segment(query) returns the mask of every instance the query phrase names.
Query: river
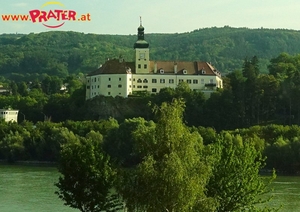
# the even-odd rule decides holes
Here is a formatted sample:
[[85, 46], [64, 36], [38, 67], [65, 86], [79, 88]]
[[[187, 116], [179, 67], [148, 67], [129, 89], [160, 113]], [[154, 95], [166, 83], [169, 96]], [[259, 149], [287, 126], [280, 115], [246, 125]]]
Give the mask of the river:
[[[0, 165], [0, 212], [51, 212], [55, 211], [64, 212], [74, 212], [79, 211], [63, 205], [63, 201], [60, 200], [55, 193], [56, 188], [54, 184], [58, 179], [59, 174], [54, 167], [21, 166], [13, 165]], [[300, 211], [300, 203], [299, 199], [300, 195], [300, 177], [282, 176], [278, 176], [273, 184], [274, 190], [271, 194], [274, 196], [272, 200], [269, 204], [277, 207], [282, 205], [282, 209], [279, 211], [286, 212]]]
[[21, 166], [4, 165], [0, 165], [0, 212], [61, 212], [71, 212], [80, 211], [68, 207], [63, 205], [63, 201], [61, 201], [55, 193], [56, 189], [53, 183], [57, 182], [59, 174], [56, 168], [52, 167]]

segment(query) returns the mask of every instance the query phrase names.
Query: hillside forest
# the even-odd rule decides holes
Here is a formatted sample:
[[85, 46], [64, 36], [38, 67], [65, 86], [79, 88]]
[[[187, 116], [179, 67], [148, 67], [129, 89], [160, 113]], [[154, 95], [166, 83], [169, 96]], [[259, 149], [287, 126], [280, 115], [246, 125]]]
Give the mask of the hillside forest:
[[[121, 54], [126, 61], [134, 61], [133, 45], [137, 38], [135, 28], [132, 35], [107, 35], [87, 34], [76, 32], [65, 32], [53, 31], [36, 34], [32, 33], [27, 35], [15, 34], [4, 34], [0, 35], [0, 75], [15, 81], [31, 81], [36, 78], [43, 79], [45, 74], [61, 77], [65, 77], [69, 75], [82, 73], [85, 74], [96, 69], [101, 64], [105, 62], [107, 58], [116, 58]], [[170, 34], [148, 34], [145, 28], [145, 38], [150, 44], [150, 60], [156, 60], [205, 61], [210, 62], [223, 74], [229, 73], [240, 68], [245, 58], [250, 58], [254, 56], [260, 58], [259, 62], [261, 73], [269, 73], [267, 68], [270, 59], [277, 57], [280, 53], [285, 52], [292, 55], [298, 54], [300, 47], [300, 40], [299, 31], [280, 29], [263, 29], [233, 28], [225, 25], [223, 28], [210, 28], [198, 29], [191, 32]]]

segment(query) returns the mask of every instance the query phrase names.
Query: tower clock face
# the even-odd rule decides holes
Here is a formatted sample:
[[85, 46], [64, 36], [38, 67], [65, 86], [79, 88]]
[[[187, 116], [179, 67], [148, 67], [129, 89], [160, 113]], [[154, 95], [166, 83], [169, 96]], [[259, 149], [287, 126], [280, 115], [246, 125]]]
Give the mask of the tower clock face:
[[140, 55], [140, 59], [144, 59], [145, 57], [145, 53], [140, 53], [139, 57]]

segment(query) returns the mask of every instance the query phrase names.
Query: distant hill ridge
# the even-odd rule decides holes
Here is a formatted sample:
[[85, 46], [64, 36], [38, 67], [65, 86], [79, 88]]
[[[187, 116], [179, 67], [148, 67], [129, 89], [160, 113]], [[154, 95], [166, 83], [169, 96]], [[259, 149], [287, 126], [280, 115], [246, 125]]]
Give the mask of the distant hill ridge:
[[[55, 31], [24, 35], [16, 34], [4, 34], [0, 35], [0, 75], [9, 77], [14, 73], [23, 75], [26, 74], [45, 74], [63, 76], [80, 72], [87, 73], [95, 69], [108, 58], [114, 58], [120, 55], [127, 61], [133, 61], [133, 45], [136, 40], [135, 28], [132, 35], [114, 35], [86, 34], [78, 32], [73, 32]], [[260, 59], [261, 71], [267, 72], [267, 65], [270, 59], [276, 57], [283, 52], [294, 55], [300, 53], [300, 31], [281, 29], [264, 29], [234, 28], [226, 26], [221, 28], [214, 27], [200, 29], [185, 33], [163, 34], [149, 33], [145, 32], [145, 38], [150, 44], [150, 54], [151, 60], [205, 61], [210, 62], [219, 70], [223, 73], [229, 72], [241, 68], [245, 57], [249, 58], [255, 55]]]

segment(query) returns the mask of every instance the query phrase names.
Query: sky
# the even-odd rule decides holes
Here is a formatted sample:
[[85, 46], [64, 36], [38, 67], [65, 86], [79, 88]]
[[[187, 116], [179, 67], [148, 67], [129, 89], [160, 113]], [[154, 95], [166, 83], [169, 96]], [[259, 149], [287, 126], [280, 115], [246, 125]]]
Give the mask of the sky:
[[[221, 27], [225, 26], [255, 28], [289, 29], [300, 30], [300, 0], [190, 0], [61, 0], [57, 1], [45, 0], [6, 0], [1, 2], [0, 11], [0, 34], [7, 33], [16, 33], [20, 34], [37, 33], [49, 31], [73, 31], [86, 33], [105, 34], [119, 34], [124, 35], [135, 34], [140, 23], [140, 15], [146, 33], [179, 33], [190, 32], [196, 29], [211, 27]], [[32, 23], [32, 21], [3, 21], [3, 15], [28, 15], [31, 10], [43, 11], [47, 12], [57, 10], [72, 10], [76, 12], [76, 20], [84, 14], [87, 19], [87, 14], [89, 14], [90, 21], [63, 21], [51, 20], [42, 23], [40, 22]], [[43, 25], [43, 23], [49, 26], [55, 26], [64, 23], [60, 28], [50, 28]]]

